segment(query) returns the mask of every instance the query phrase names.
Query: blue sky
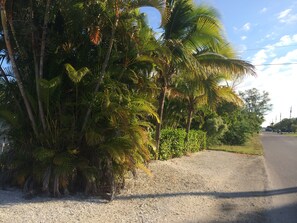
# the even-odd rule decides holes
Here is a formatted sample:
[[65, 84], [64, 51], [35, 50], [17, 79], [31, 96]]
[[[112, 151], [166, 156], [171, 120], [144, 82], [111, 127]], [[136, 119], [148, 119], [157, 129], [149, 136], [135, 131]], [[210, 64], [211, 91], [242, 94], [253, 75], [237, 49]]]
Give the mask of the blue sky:
[[[256, 88], [262, 91], [266, 91], [270, 94], [271, 102], [273, 105], [273, 110], [265, 116], [266, 120], [262, 125], [265, 126], [282, 118], [289, 118], [290, 114], [290, 108], [292, 105], [292, 117], [297, 117], [297, 0], [198, 0], [194, 0], [198, 4], [207, 4], [217, 9], [224, 27], [226, 36], [237, 51], [240, 58], [248, 61], [257, 66], [257, 77], [249, 77], [244, 79], [241, 83], [237, 85], [236, 89], [241, 91], [252, 88]], [[151, 8], [141, 9], [147, 13], [150, 25], [155, 29], [160, 25], [160, 16], [157, 10]]]

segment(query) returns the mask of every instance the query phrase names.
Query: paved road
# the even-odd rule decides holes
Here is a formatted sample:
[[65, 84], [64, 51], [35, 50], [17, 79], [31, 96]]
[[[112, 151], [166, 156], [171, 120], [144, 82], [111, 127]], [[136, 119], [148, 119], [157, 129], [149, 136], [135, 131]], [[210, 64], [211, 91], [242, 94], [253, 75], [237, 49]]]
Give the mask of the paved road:
[[[273, 202], [272, 207], [269, 211], [269, 215], [271, 218], [271, 222], [284, 223], [297, 223], [297, 137], [287, 136], [278, 134], [270, 133], [263, 133], [261, 138], [264, 149], [264, 153], [265, 161], [269, 182], [268, 190], [272, 192], [275, 191], [276, 192], [272, 197]], [[277, 193], [277, 191], [282, 191], [281, 193]]]

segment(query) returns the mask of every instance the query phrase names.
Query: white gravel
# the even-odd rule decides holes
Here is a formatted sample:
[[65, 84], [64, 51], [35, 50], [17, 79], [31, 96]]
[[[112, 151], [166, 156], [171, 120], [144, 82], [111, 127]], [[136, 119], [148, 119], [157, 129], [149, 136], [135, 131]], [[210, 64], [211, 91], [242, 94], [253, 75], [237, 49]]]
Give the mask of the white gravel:
[[149, 165], [153, 175], [149, 176], [142, 172], [138, 173], [137, 179], [127, 178], [126, 188], [114, 201], [109, 203], [104, 200], [95, 197], [87, 198], [80, 196], [75, 196], [57, 199], [37, 197], [26, 201], [19, 190], [0, 190], [0, 222], [8, 223], [33, 222], [55, 222], [60, 223], [81, 222], [85, 223], [92, 222], [147, 222], [206, 223], [217, 222], [221, 223], [234, 222], [266, 222], [266, 211], [272, 202], [270, 197], [264, 196], [267, 188], [267, 177], [262, 156], [252, 156], [213, 151], [204, 151], [184, 157], [167, 161], [154, 161]]

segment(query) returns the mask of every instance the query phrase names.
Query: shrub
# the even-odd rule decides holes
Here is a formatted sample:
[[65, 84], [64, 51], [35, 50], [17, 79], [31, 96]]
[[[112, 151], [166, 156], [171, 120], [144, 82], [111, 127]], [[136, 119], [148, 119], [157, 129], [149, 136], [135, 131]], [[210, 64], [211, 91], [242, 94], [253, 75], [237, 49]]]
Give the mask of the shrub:
[[190, 130], [188, 137], [188, 142], [186, 142], [185, 147], [185, 152], [197, 152], [206, 148], [206, 133], [200, 130]]
[[248, 120], [242, 119], [238, 119], [229, 125], [228, 131], [224, 134], [224, 136], [221, 140], [223, 144], [228, 145], [241, 145], [245, 144], [253, 132], [250, 127], [251, 125]]
[[186, 134], [186, 133], [185, 129], [174, 129], [166, 128], [168, 129], [163, 129], [161, 132], [161, 136], [159, 154], [159, 159], [163, 160], [167, 160], [171, 158], [177, 157], [181, 157], [181, 156], [186, 154], [189, 152], [196, 152], [202, 149], [206, 148], [206, 133], [202, 131], [191, 130], [189, 133], [189, 138], [188, 142], [185, 142]]
[[205, 121], [204, 128], [206, 130], [207, 134], [207, 146], [209, 146], [213, 145], [220, 144], [220, 140], [228, 129], [227, 125], [224, 123], [223, 119], [219, 116], [215, 117], [213, 117]]
[[159, 152], [159, 159], [164, 160], [171, 159], [169, 158], [179, 157], [183, 155], [184, 153], [184, 140], [186, 136], [186, 133], [184, 129], [172, 129], [168, 128], [161, 131], [160, 149]]

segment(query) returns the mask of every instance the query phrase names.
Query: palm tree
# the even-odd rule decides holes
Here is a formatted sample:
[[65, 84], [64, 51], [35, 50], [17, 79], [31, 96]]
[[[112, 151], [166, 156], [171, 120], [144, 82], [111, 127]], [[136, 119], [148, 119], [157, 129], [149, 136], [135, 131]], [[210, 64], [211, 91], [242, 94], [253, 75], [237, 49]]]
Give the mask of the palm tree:
[[[186, 125], [186, 131], [188, 135], [190, 129], [193, 115], [198, 106], [205, 105], [214, 110], [220, 102], [224, 101], [231, 102], [237, 105], [243, 104], [239, 97], [232, 88], [228, 86], [228, 81], [239, 76], [251, 75], [255, 75], [254, 66], [247, 62], [236, 58], [236, 55], [230, 45], [225, 43], [215, 49], [205, 47], [204, 49], [197, 50], [194, 54], [196, 61], [199, 65], [200, 69], [193, 70], [185, 69], [184, 72], [193, 73], [193, 75], [191, 76], [182, 75], [179, 79], [178, 85], [176, 89], [178, 95], [187, 101], [187, 109], [188, 111]], [[227, 82], [227, 86], [222, 86], [223, 82]]]
[[186, 141], [188, 138], [188, 134], [190, 130], [193, 116], [199, 107], [205, 106], [214, 111], [221, 102], [225, 101], [233, 103], [239, 106], [242, 105], [242, 102], [238, 95], [229, 87], [220, 85], [225, 78], [224, 76], [215, 74], [210, 74], [202, 79], [197, 77], [184, 79], [177, 83], [177, 85], [175, 89], [171, 91], [174, 96], [181, 98], [185, 102], [187, 110], [186, 127], [186, 134], [187, 132]]
[[[152, 127], [148, 120], [158, 119], [152, 101], [155, 87], [150, 78], [151, 64], [138, 61], [137, 57], [144, 51], [151, 50], [149, 42], [154, 45], [156, 41], [137, 9], [141, 5], [153, 5], [162, 10], [162, 1], [87, 1], [75, 0], [47, 1], [46, 6], [37, 1], [24, 1], [16, 0], [11, 10], [17, 10], [24, 13], [16, 14], [12, 22], [21, 21], [13, 33], [11, 25], [5, 19], [5, 0], [1, 2], [1, 18], [4, 22], [1, 28], [5, 30], [5, 37], [15, 36], [5, 43], [10, 60], [9, 65], [13, 65], [12, 78], [7, 78], [10, 72], [1, 69], [1, 74], [5, 80], [0, 86], [0, 117], [6, 119], [9, 128], [7, 132], [13, 148], [2, 156], [0, 165], [8, 168], [14, 180], [10, 182], [16, 182], [28, 192], [35, 188], [46, 193], [52, 192], [55, 197], [72, 189], [72, 185], [76, 185], [78, 190], [96, 194], [102, 191], [109, 193], [111, 200], [127, 171], [135, 171], [136, 166], [145, 169], [144, 163], [149, 159], [149, 145], [153, 146], [149, 132]], [[24, 108], [24, 100], [21, 93], [27, 96], [35, 125], [30, 122]], [[24, 91], [15, 91], [19, 83], [23, 83]], [[40, 114], [44, 112], [44, 124]], [[16, 75], [18, 70], [20, 74], [20, 80]], [[15, 52], [8, 51], [10, 46]], [[43, 14], [49, 12], [49, 18]], [[25, 13], [25, 18], [19, 18]], [[22, 108], [17, 109], [17, 104]], [[28, 29], [23, 27], [33, 27]]]
[[8, 24], [8, 20], [6, 8], [6, 0], [1, 0], [0, 2], [1, 16], [1, 20], [4, 38], [8, 55], [10, 60], [11, 66], [17, 82], [18, 86], [20, 92], [29, 118], [31, 123], [31, 126], [36, 136], [38, 133], [37, 127], [32, 108], [29, 102], [28, 96], [26, 94], [24, 86], [17, 64], [15, 60], [15, 56], [9, 33]]
[[[94, 92], [98, 92], [99, 88], [103, 81], [109, 61], [114, 43], [115, 39], [115, 35], [119, 25], [120, 19], [122, 13], [137, 9], [138, 8], [144, 6], [150, 6], [154, 7], [160, 11], [162, 13], [163, 10], [164, 0], [143, 1], [139, 0], [132, 0], [128, 1], [124, 0], [116, 0], [115, 2], [113, 1], [108, 1], [108, 4], [110, 12], [112, 12], [111, 17], [110, 19], [113, 21], [111, 25], [112, 29], [111, 30], [111, 34], [109, 39], [108, 46], [106, 54], [105, 59], [100, 70], [98, 79]], [[86, 113], [82, 127], [82, 134], [83, 134], [92, 111], [91, 107], [89, 107]]]
[[194, 6], [190, 0], [171, 0], [167, 2], [167, 7], [165, 12], [163, 15], [163, 26], [164, 32], [160, 39], [161, 46], [160, 51], [157, 55], [159, 59], [157, 64], [162, 64], [159, 67], [159, 78], [160, 90], [158, 106], [158, 112], [161, 122], [156, 124], [156, 140], [157, 148], [159, 147], [161, 126], [162, 126], [165, 97], [172, 80], [173, 76], [179, 74], [179, 70], [183, 70], [186, 66], [189, 69], [200, 69], [194, 54], [195, 51], [207, 48], [208, 49], [215, 49], [223, 42], [224, 42], [221, 28], [221, 24], [218, 18], [217, 12], [212, 8], [204, 6]]

